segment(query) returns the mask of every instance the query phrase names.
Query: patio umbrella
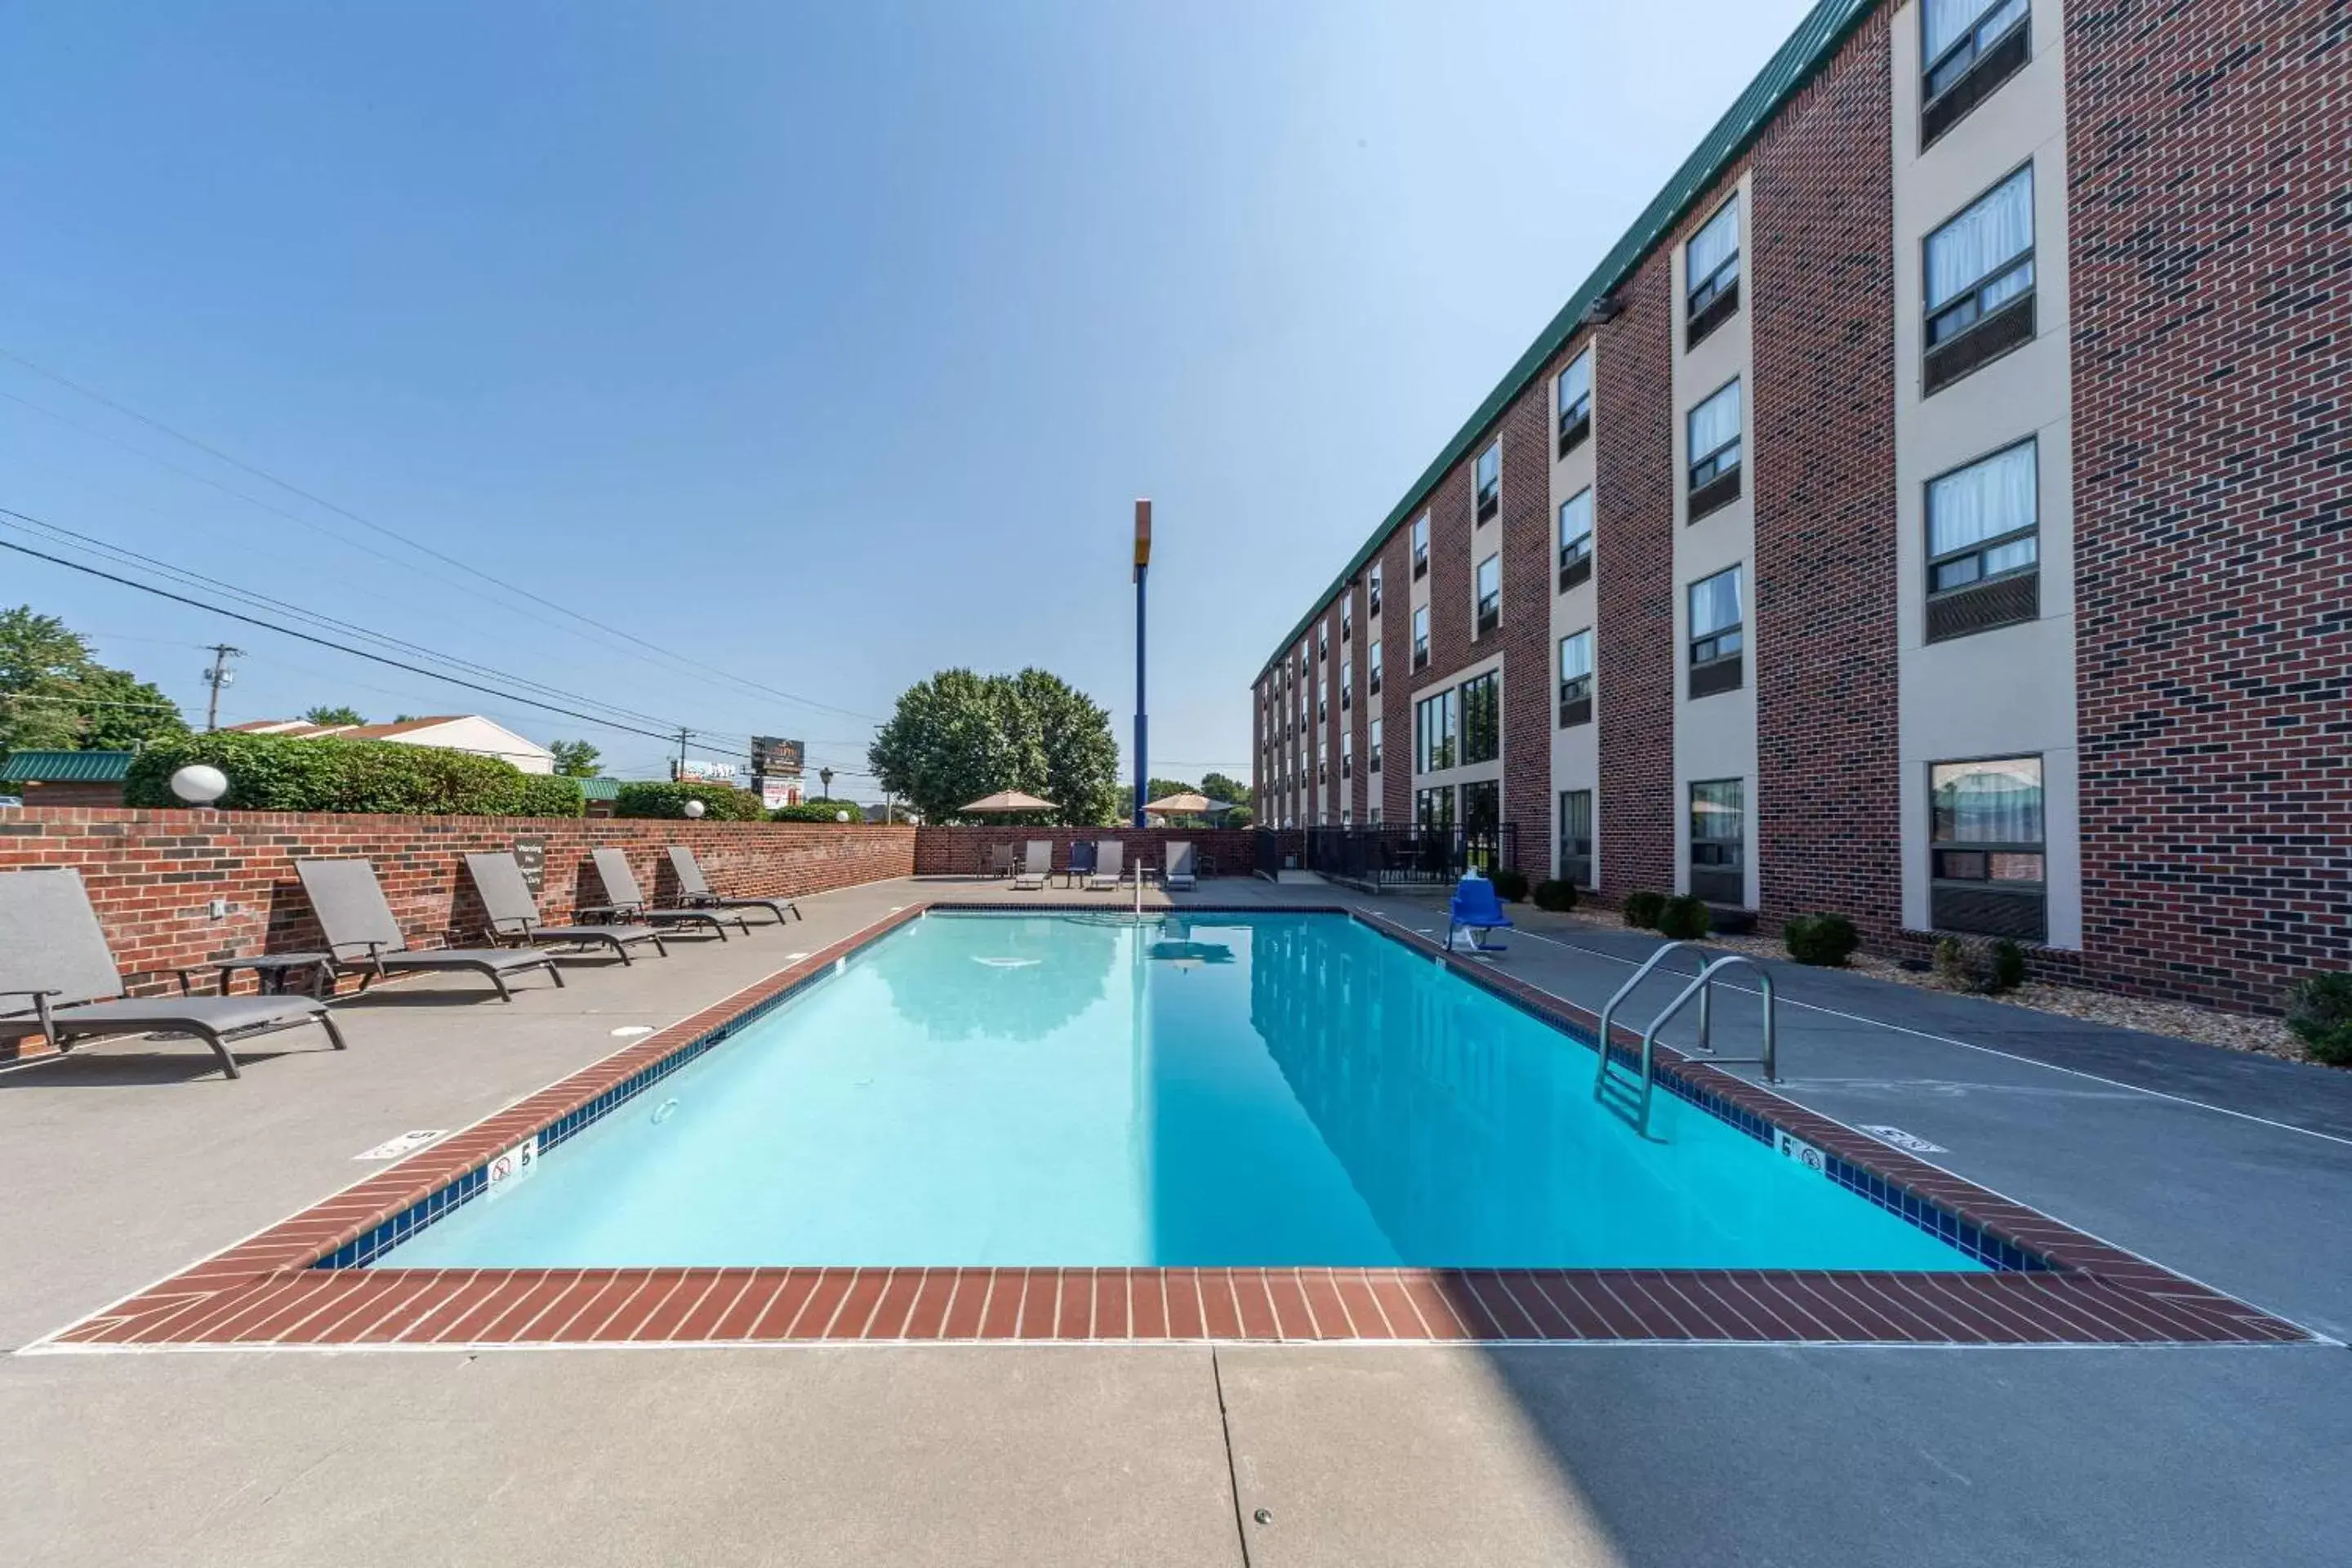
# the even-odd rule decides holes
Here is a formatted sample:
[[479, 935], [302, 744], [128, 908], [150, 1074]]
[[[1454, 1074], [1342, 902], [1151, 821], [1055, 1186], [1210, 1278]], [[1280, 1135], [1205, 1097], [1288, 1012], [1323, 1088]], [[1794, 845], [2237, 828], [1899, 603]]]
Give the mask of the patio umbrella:
[[965, 814], [1010, 814], [1058, 810], [1055, 804], [1016, 790], [996, 792], [959, 808]]
[[1165, 816], [1189, 816], [1221, 815], [1232, 809], [1232, 803], [1212, 800], [1198, 792], [1179, 792], [1147, 804], [1144, 809], [1147, 814]]

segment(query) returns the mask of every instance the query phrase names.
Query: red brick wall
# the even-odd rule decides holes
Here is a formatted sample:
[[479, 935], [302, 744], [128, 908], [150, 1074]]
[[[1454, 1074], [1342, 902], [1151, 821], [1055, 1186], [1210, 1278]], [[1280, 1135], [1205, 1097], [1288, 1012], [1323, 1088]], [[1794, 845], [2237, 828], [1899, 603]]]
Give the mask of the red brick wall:
[[1385, 540], [1380, 552], [1383, 574], [1383, 688], [1380, 701], [1383, 724], [1382, 771], [1380, 776], [1384, 825], [1410, 822], [1412, 799], [1412, 600], [1410, 521]]
[[[0, 871], [65, 865], [80, 870], [115, 955], [134, 992], [169, 987], [171, 966], [257, 952], [315, 950], [321, 940], [294, 868], [299, 858], [363, 857], [373, 862], [394, 911], [412, 943], [428, 946], [481, 940], [485, 919], [461, 860], [465, 852], [510, 849], [518, 837], [541, 837], [548, 844], [540, 908], [551, 923], [603, 896], [588, 856], [593, 847], [623, 847], [646, 894], [661, 898], [675, 890], [665, 847], [690, 844], [715, 890], [749, 896], [793, 896], [912, 874], [917, 830], [909, 826], [622, 820], [387, 816], [0, 807]], [[216, 921], [206, 910], [211, 899], [226, 899], [230, 912]]]
[[1864, 23], [1827, 69], [1783, 108], [1753, 153], [1749, 235], [1753, 354], [1754, 599], [1760, 912], [1768, 921], [1819, 909], [1846, 913], [1875, 942], [1900, 926], [1900, 858], [1893, 364], [1889, 25], [1884, 10]]
[[2202, 5], [2111, 0], [2069, 8], [2066, 53], [2071, 221], [2077, 661], [2085, 970], [2102, 984], [2229, 1005], [2275, 1007], [2283, 980], [2313, 968], [2352, 968], [2352, 38], [2343, 4], [2315, 0]]
[[1496, 641], [1476, 644], [1479, 658], [1499, 650], [1504, 658], [1501, 724], [1503, 821], [1517, 825], [1517, 866], [1537, 879], [1549, 873], [1551, 816], [1551, 739], [1555, 715], [1552, 676], [1551, 605], [1557, 591], [1550, 488], [1554, 429], [1551, 376], [1567, 363], [1563, 357], [1509, 405], [1496, 424], [1503, 443], [1500, 512], [1483, 532], [1499, 531], [1502, 557], [1502, 614]]
[[1254, 871], [1255, 838], [1251, 829], [1038, 827], [946, 825], [922, 826], [915, 830], [911, 874], [922, 876], [969, 876], [982, 873], [988, 846], [998, 844], [1023, 846], [1031, 839], [1048, 839], [1054, 846], [1054, 866], [1058, 869], [1066, 868], [1069, 846], [1078, 840], [1117, 839], [1123, 843], [1126, 866], [1131, 868], [1139, 861], [1156, 868], [1164, 864], [1165, 846], [1168, 840], [1192, 841], [1199, 854], [1215, 856], [1219, 875], [1248, 875]]
[[1661, 248], [1616, 293], [1623, 313], [1600, 328], [1594, 370], [1595, 516], [1595, 689], [1600, 754], [1599, 823], [1601, 892], [1612, 900], [1640, 888], [1670, 892], [1674, 885], [1674, 684], [1677, 667], [1673, 632], [1675, 510], [1672, 458], [1672, 302], [1669, 253]]

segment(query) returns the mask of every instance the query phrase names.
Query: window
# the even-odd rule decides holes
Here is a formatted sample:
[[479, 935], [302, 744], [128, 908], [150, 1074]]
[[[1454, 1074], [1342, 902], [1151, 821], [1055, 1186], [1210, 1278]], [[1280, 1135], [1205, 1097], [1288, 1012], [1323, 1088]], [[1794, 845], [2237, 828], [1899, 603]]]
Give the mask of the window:
[[1557, 402], [1558, 415], [1558, 454], [1563, 458], [1590, 434], [1592, 397], [1591, 380], [1592, 352], [1588, 348], [1566, 367], [1558, 378]]
[[1477, 458], [1475, 467], [1475, 521], [1482, 523], [1495, 516], [1499, 508], [1500, 449], [1498, 441], [1488, 446]]
[[1368, 695], [1377, 695], [1382, 690], [1382, 671], [1383, 662], [1381, 640], [1376, 638], [1370, 642], [1368, 648]]
[[1744, 640], [1741, 599], [1741, 567], [1732, 567], [1689, 585], [1689, 696], [1694, 699], [1739, 688], [1743, 682], [1742, 652]]
[[1739, 382], [1736, 379], [1691, 409], [1687, 416], [1688, 519], [1692, 521], [1737, 499], [1740, 493], [1740, 468], [1742, 458], [1742, 405]]
[[1593, 494], [1590, 486], [1561, 504], [1559, 515], [1559, 588], [1564, 591], [1590, 578], [1592, 568]]
[[1454, 824], [1454, 790], [1450, 786], [1436, 786], [1419, 790], [1415, 795], [1414, 818], [1416, 826], [1425, 828], [1450, 829]]
[[1352, 637], [1353, 604], [1352, 592], [1342, 598], [1340, 616], [1340, 635], [1343, 645]]
[[1456, 738], [1455, 697], [1450, 688], [1415, 704], [1415, 765], [1418, 772], [1425, 773], [1446, 770], [1455, 765]]
[[1559, 649], [1559, 724], [1563, 729], [1591, 721], [1592, 715], [1592, 633], [1588, 629], [1561, 639]]
[[1316, 647], [1316, 654], [1318, 663], [1328, 659], [1329, 638], [1329, 626], [1328, 620], [1318, 625], [1317, 629]]
[[1928, 482], [1926, 494], [1927, 541], [1927, 641], [1938, 641], [2034, 618], [2038, 614], [2038, 444], [2031, 438]]
[[1343, 713], [1352, 708], [1352, 665], [1343, 661], [1340, 670], [1340, 704]]
[[1382, 805], [1378, 802], [1374, 802], [1370, 805], [1369, 823], [1373, 826], [1378, 826], [1381, 824], [1383, 819]]
[[1491, 871], [1496, 861], [1496, 849], [1500, 822], [1499, 784], [1492, 781], [1466, 784], [1461, 787], [1461, 820], [1467, 847], [1471, 852], [1471, 862]]
[[1475, 633], [1480, 636], [1496, 629], [1499, 621], [1500, 564], [1498, 552], [1487, 556], [1478, 563], [1475, 573]]
[[1316, 710], [1316, 721], [1318, 725], [1328, 722], [1328, 677], [1319, 677], [1318, 682]]
[[1368, 772], [1376, 774], [1381, 772], [1384, 724], [1381, 719], [1375, 718], [1370, 721], [1368, 739]]
[[2026, 63], [2030, 50], [2027, 0], [1926, 0], [1921, 10], [1923, 67], [1921, 134], [1922, 146], [1936, 140]]
[[1418, 671], [1426, 667], [1429, 659], [1429, 612], [1426, 605], [1414, 608], [1412, 617], [1412, 663], [1413, 670]]
[[1352, 732], [1342, 731], [1342, 759], [1341, 776], [1343, 781], [1353, 777], [1352, 755]]
[[1592, 871], [1593, 828], [1592, 824], [1593, 793], [1589, 790], [1561, 792], [1559, 798], [1559, 878], [1576, 886], [1586, 888], [1593, 887]]
[[1936, 930], [1975, 932], [2038, 942], [2045, 939], [2046, 856], [2042, 758], [2032, 756], [1930, 765], [1930, 920]]
[[1735, 779], [1692, 783], [1690, 786], [1690, 826], [1689, 893], [1711, 903], [1738, 906], [1745, 903], [1743, 784]]
[[1425, 576], [1428, 569], [1430, 540], [1429, 517], [1425, 514], [1414, 521], [1411, 530], [1412, 575], [1416, 580]]
[[1492, 672], [1465, 681], [1458, 689], [1461, 731], [1460, 761], [1465, 764], [1494, 761], [1499, 755], [1499, 675]]
[[1328, 784], [1328, 779], [1327, 742], [1318, 736], [1316, 746], [1316, 784], [1319, 787]]
[[1735, 195], [1685, 244], [1686, 320], [1685, 349], [1696, 343], [1738, 310], [1739, 275], [1739, 204]]
[[1376, 564], [1370, 568], [1368, 590], [1368, 615], [1375, 618], [1381, 615], [1382, 598], [1382, 572], [1381, 566]]
[[2032, 337], [2034, 331], [2034, 256], [2032, 170], [2029, 163], [1926, 238], [1925, 245], [1926, 355], [1923, 369], [1923, 391], [1931, 394]]

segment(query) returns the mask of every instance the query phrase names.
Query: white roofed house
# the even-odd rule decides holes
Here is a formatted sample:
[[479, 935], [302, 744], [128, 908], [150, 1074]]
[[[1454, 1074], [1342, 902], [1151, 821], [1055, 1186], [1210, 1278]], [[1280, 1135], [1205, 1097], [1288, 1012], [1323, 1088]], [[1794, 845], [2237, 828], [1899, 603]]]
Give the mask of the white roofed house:
[[395, 722], [351, 726], [321, 726], [299, 720], [253, 721], [229, 727], [233, 732], [278, 735], [298, 738], [330, 738], [378, 741], [446, 749], [501, 758], [526, 773], [551, 774], [555, 771], [552, 752], [478, 714], [409, 718]]

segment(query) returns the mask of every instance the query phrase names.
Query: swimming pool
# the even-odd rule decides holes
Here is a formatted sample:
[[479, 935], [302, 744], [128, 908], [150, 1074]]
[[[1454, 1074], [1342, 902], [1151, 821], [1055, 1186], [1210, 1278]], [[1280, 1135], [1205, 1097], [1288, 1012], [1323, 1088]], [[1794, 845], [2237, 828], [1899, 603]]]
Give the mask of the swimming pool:
[[1134, 922], [1120, 915], [930, 913], [866, 946], [795, 995], [466, 1201], [452, 1203], [372, 1260], [375, 1269], [660, 1267], [1368, 1267], [1975, 1271], [1984, 1265], [1913, 1221], [1864, 1199], [1693, 1102], [1661, 1093], [1647, 1140], [1591, 1099], [1592, 1048], [1346, 914], [1202, 913]]

